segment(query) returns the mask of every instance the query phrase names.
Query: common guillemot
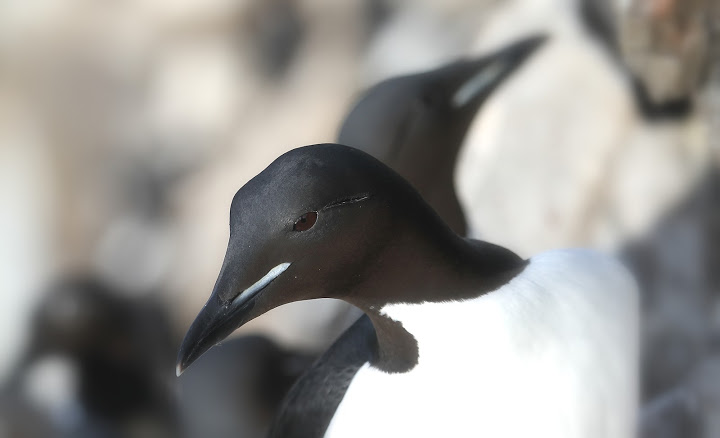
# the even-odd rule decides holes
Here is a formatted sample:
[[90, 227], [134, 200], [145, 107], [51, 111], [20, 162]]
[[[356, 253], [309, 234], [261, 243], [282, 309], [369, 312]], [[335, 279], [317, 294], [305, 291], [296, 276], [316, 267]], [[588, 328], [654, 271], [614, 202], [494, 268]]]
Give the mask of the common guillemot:
[[361, 149], [391, 167], [411, 183], [456, 233], [464, 235], [468, 226], [455, 192], [453, 179], [456, 159], [466, 133], [480, 106], [544, 41], [546, 37], [537, 35], [525, 38], [484, 57], [474, 60], [461, 60], [427, 72], [396, 77], [381, 82], [363, 93], [346, 116], [338, 136], [338, 143]]
[[198, 357], [243, 324], [275, 307], [294, 301], [324, 297], [344, 299], [365, 313], [291, 389], [269, 435], [276, 437], [459, 436], [624, 437], [634, 436], [636, 427], [638, 343], [638, 295], [633, 279], [616, 261], [585, 249], [550, 251], [525, 261], [510, 251], [492, 244], [463, 238], [454, 233], [411, 186], [391, 169], [359, 150], [339, 145], [314, 145], [287, 152], [238, 191], [231, 203], [229, 248], [212, 295], [189, 330], [180, 349], [177, 365], [178, 375]]

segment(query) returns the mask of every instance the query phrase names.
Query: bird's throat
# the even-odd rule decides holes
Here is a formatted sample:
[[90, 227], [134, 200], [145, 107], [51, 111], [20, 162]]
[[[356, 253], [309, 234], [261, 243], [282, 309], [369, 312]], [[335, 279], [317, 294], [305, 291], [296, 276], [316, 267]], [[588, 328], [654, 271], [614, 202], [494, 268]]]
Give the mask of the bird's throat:
[[404, 328], [401, 322], [395, 320], [376, 312], [373, 308], [368, 314], [375, 330], [377, 338], [377, 351], [371, 365], [388, 373], [404, 373], [410, 371], [417, 365], [419, 356], [418, 348], [418, 344], [414, 336]]

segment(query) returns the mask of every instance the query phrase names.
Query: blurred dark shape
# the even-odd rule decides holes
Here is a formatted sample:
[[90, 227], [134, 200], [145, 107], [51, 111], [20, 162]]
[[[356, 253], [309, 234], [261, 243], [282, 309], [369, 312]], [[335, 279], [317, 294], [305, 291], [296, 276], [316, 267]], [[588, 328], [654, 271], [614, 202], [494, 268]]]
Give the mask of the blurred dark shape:
[[693, 107], [693, 102], [691, 97], [687, 96], [666, 100], [659, 102], [654, 102], [649, 95], [647, 88], [643, 82], [637, 77], [632, 77], [632, 85], [638, 110], [650, 121], [658, 121], [684, 118], [691, 114]]
[[712, 429], [720, 416], [720, 362], [717, 358], [720, 351], [719, 337], [720, 331], [720, 271], [720, 171], [714, 166], [708, 169], [705, 176], [688, 196], [663, 218], [646, 237], [627, 246], [622, 254], [639, 282], [643, 299], [644, 339], [642, 373], [642, 395], [644, 403], [641, 427], [643, 437], [675, 438], [696, 437], [715, 437], [720, 430]]
[[20, 395], [10, 389], [6, 388], [0, 392], [0, 437], [5, 438], [34, 438], [51, 436], [50, 421], [48, 417], [40, 410], [35, 407]]
[[713, 438], [719, 436], [720, 432], [720, 381], [720, 356], [715, 354], [698, 363], [684, 381], [675, 388], [666, 392], [647, 403], [643, 409], [641, 419], [641, 438]]
[[[175, 411], [172, 390], [173, 342], [166, 313], [150, 299], [127, 297], [92, 278], [78, 277], [61, 281], [53, 286], [35, 313], [32, 323], [32, 334], [27, 352], [13, 376], [12, 384], [17, 395], [35, 391], [39, 398], [54, 397], [49, 414], [52, 421], [53, 436], [108, 437], [154, 437], [175, 436]], [[48, 359], [61, 358], [75, 377], [75, 382], [61, 374], [48, 380], [34, 375], [29, 371], [41, 367]], [[53, 395], [51, 386], [56, 383], [70, 387], [59, 397]]]
[[142, 153], [129, 154], [118, 151], [109, 161], [109, 188], [107, 196], [114, 200], [112, 213], [104, 224], [100, 237], [95, 245], [94, 266], [107, 284], [126, 292], [142, 294], [150, 290], [160, 289], [172, 277], [171, 267], [177, 256], [174, 246], [176, 235], [176, 221], [173, 200], [174, 192], [183, 180], [205, 162], [204, 157], [185, 149], [160, 142], [157, 147]]
[[697, 397], [684, 387], [679, 387], [657, 397], [644, 406], [641, 415], [640, 438], [701, 438], [700, 423], [700, 415]]
[[705, 177], [693, 190], [690, 195], [658, 222], [654, 229], [642, 239], [627, 245], [622, 254], [638, 281], [643, 299], [645, 343], [644, 347], [643, 390], [644, 400], [650, 400], [681, 384], [693, 368], [712, 348], [716, 323], [710, 310], [718, 301], [719, 285], [716, 261], [720, 252], [720, 200], [718, 196], [720, 181], [717, 170], [710, 169]]
[[171, 200], [173, 191], [182, 180], [195, 169], [198, 163], [188, 163], [175, 157], [169, 157], [169, 152], [155, 155], [145, 154], [135, 158], [127, 157], [118, 157], [115, 171], [119, 174], [116, 188], [121, 191], [116, 197], [128, 203], [128, 209], [137, 215], [160, 221], [171, 218], [172, 211]]
[[720, 436], [720, 354], [716, 354], [707, 359], [697, 366], [693, 373], [688, 385], [699, 400], [699, 408], [702, 418], [702, 432], [705, 438], [716, 437]]
[[365, 18], [364, 41], [365, 43], [369, 43], [372, 39], [373, 35], [375, 35], [395, 12], [395, 9], [389, 0], [367, 0], [363, 2]]
[[[110, 438], [215, 437], [257, 437], [264, 436], [283, 396], [301, 373], [311, 365], [315, 355], [285, 350], [262, 336], [249, 336], [230, 341], [214, 350], [178, 382], [173, 374], [176, 342], [171, 333], [167, 315], [153, 300], [146, 297], [130, 297], [93, 278], [77, 277], [56, 283], [35, 312], [29, 346], [6, 388], [0, 394], [0, 437]], [[181, 398], [174, 390], [179, 383]]]
[[365, 92], [348, 113], [338, 135], [338, 142], [367, 152], [390, 166], [410, 182], [454, 231], [461, 235], [466, 233], [467, 225], [454, 188], [454, 173], [457, 156], [468, 129], [481, 105], [545, 40], [545, 36], [533, 36], [521, 40], [485, 57], [472, 61], [459, 61], [428, 72], [392, 78], [376, 85]]
[[599, 43], [607, 48], [612, 53], [619, 53], [618, 33], [616, 20], [612, 2], [605, 0], [581, 0], [579, 3], [579, 8], [580, 17], [585, 27], [589, 32]]
[[693, 96], [706, 81], [710, 64], [711, 48], [711, 2], [704, 0], [632, 0], [620, 20], [618, 37], [620, 53], [632, 82], [640, 111], [649, 119], [659, 119], [683, 117], [691, 112]]
[[[693, 109], [693, 92], [699, 87], [701, 80], [691, 88], [686, 86], [684, 91], [668, 96], [660, 97], [654, 96], [651, 89], [653, 85], [648, 80], [647, 76], [654, 73], [642, 71], [648, 67], [644, 66], [640, 70], [632, 65], [640, 62], [631, 57], [648, 56], [646, 52], [630, 53], [624, 53], [620, 38], [631, 39], [640, 37], [619, 33], [617, 15], [610, 1], [598, 0], [584, 0], [579, 3], [581, 19], [585, 27], [598, 43], [604, 47], [620, 67], [628, 79], [633, 92], [637, 110], [647, 119], [653, 122], [685, 118], [690, 115]], [[671, 20], [670, 16], [663, 19]], [[627, 47], [628, 42], [624, 41]]]
[[274, 80], [282, 79], [294, 60], [305, 34], [304, 26], [296, 2], [292, 0], [255, 0], [248, 12], [241, 30], [241, 38], [246, 38], [250, 40], [255, 62], [262, 75]]
[[297, 378], [310, 367], [317, 355], [286, 350], [263, 336], [244, 336], [223, 343], [210, 350], [179, 378], [182, 427], [187, 438], [211, 437], [215, 438], [256, 437], [266, 437], [269, 426], [285, 395]]
[[190, 142], [193, 138], [173, 138], [169, 139], [158, 138], [145, 142], [121, 144], [109, 152], [109, 156], [105, 163], [109, 187], [107, 195], [117, 202], [115, 214], [132, 215], [159, 222], [167, 222], [173, 220], [173, 196], [179, 185], [195, 172], [208, 164], [209, 154], [198, 151], [184, 142]]

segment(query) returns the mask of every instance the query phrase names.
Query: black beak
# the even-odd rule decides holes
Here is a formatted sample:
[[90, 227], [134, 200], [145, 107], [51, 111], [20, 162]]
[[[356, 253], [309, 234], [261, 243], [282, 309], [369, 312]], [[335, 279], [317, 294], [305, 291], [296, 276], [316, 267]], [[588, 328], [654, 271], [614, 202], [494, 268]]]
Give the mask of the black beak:
[[[241, 292], [232, 270], [222, 269], [211, 296], [190, 327], [183, 341], [179, 351], [176, 367], [176, 372], [178, 376], [191, 364], [212, 347], [227, 337], [236, 329], [256, 316], [253, 310], [255, 308], [256, 298], [261, 291], [289, 267], [291, 263], [282, 263], [272, 269], [261, 278]], [[233, 297], [225, 300], [221, 297]]]
[[469, 64], [469, 68], [466, 72], [462, 81], [452, 97], [453, 105], [458, 108], [467, 106], [474, 107], [484, 100], [535, 52], [549, 38], [544, 35], [535, 35], [523, 39]]
[[510, 73], [521, 65], [538, 49], [550, 38], [545, 35], [540, 34], [528, 37], [518, 41], [503, 49], [494, 55], [505, 62], [507, 64], [505, 75]]
[[232, 333], [237, 327], [234, 316], [242, 317], [242, 315], [232, 315], [238, 313], [247, 313], [237, 309], [233, 313], [230, 305], [223, 305], [214, 290], [210, 298], [192, 324], [185, 336], [179, 351], [176, 368], [176, 375], [180, 376], [185, 369], [208, 350]]
[[547, 41], [549, 37], [543, 34], [532, 35], [509, 45], [506, 49], [501, 49], [497, 54], [511, 60], [515, 60], [516, 62], [520, 63], [530, 55], [546, 41]]

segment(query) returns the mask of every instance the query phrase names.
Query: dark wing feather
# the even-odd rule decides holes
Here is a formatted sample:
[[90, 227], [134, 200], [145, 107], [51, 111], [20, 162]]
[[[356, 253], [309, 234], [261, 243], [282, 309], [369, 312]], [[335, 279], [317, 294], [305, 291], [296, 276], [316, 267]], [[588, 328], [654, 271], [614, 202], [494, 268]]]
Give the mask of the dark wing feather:
[[269, 433], [270, 438], [323, 438], [327, 428], [357, 371], [366, 363], [372, 361], [377, 351], [377, 339], [371, 321], [364, 315], [343, 334], [293, 386], [286, 397]]

